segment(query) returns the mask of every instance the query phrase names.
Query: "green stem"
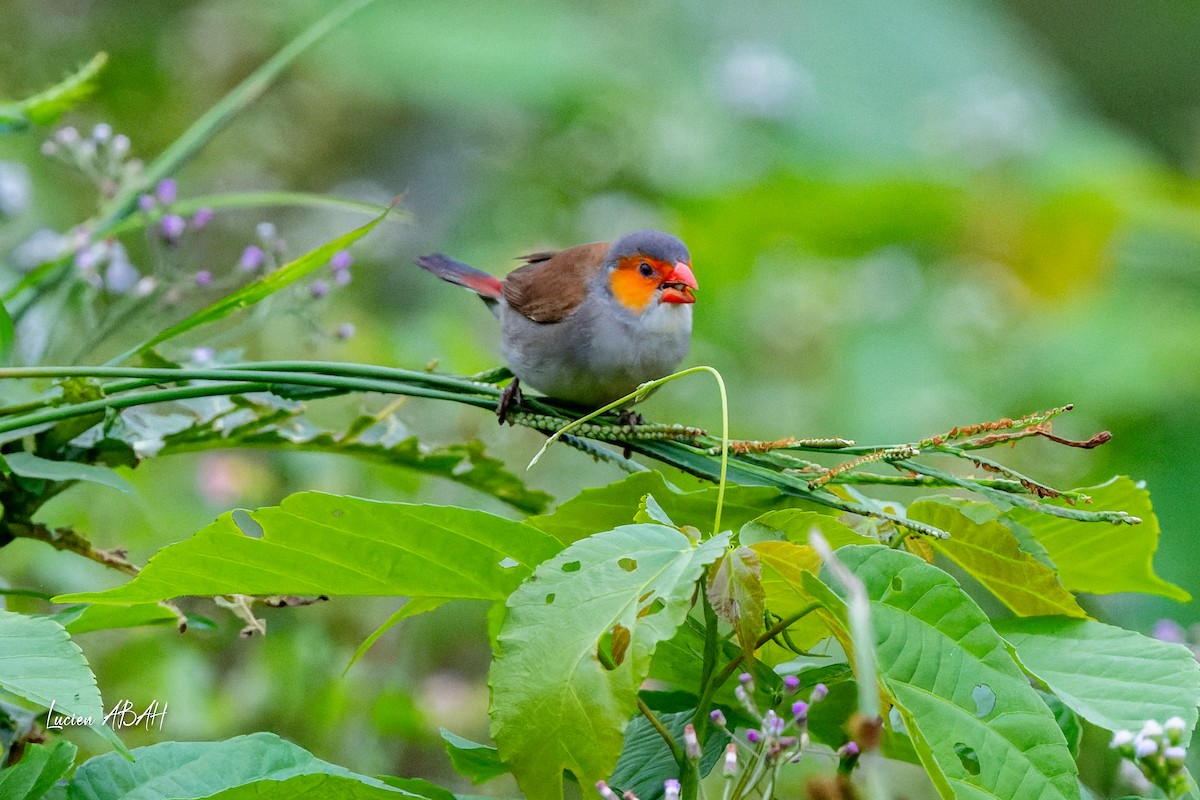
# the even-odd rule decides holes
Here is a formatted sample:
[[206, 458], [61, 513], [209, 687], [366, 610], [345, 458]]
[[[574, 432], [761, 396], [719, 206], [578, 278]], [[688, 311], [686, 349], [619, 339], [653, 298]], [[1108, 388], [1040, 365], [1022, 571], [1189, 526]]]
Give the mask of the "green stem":
[[700, 590], [705, 628], [705, 639], [701, 678], [702, 693], [693, 718], [693, 724], [700, 743], [705, 743], [713, 695], [717, 688], [712, 681], [720, 648], [719, 627], [719, 619], [708, 598], [702, 584]]

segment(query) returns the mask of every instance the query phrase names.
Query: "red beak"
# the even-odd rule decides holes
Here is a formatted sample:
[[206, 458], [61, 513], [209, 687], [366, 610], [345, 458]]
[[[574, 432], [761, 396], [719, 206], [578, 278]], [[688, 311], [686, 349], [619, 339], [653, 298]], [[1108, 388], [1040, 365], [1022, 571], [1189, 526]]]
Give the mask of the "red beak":
[[689, 304], [695, 302], [694, 290], [698, 290], [698, 284], [690, 266], [684, 262], [676, 262], [674, 268], [662, 282], [663, 290], [661, 301], [667, 303], [684, 303]]

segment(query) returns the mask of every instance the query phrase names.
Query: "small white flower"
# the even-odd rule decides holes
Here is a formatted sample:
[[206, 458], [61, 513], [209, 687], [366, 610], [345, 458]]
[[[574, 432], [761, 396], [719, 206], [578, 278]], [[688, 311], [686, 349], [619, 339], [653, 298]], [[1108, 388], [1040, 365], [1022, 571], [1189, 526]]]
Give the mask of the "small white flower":
[[1143, 759], [1154, 755], [1158, 752], [1159, 746], [1155, 739], [1140, 737], [1135, 738], [1134, 747], [1134, 753], [1137, 759]]
[[1144, 724], [1140, 733], [1142, 737], [1153, 738], [1157, 738], [1162, 736], [1164, 731], [1161, 724], [1154, 720], [1147, 720]]
[[1134, 740], [1134, 734], [1128, 730], [1122, 729], [1115, 732], [1110, 743], [1110, 747], [1114, 749], [1118, 749], [1131, 744]]
[[93, 140], [100, 143], [109, 141], [112, 138], [113, 132], [111, 125], [104, 123], [100, 123], [94, 126], [92, 134]]
[[1185, 747], [1179, 746], [1171, 746], [1164, 749], [1164, 756], [1167, 763], [1174, 767], [1182, 767], [1186, 760], [1187, 755]]

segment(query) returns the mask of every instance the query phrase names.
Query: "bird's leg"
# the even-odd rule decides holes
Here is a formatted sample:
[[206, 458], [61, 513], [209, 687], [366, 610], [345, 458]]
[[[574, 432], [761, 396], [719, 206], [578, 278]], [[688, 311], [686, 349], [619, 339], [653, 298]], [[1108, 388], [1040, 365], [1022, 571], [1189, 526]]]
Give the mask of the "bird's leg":
[[519, 406], [523, 403], [523, 394], [520, 388], [520, 383], [519, 378], [514, 377], [512, 381], [502, 390], [496, 412], [500, 424], [507, 422], [508, 412]]
[[[638, 426], [645, 424], [644, 416], [630, 408], [625, 408], [620, 411], [618, 415], [618, 426], [629, 426], [634, 433]], [[632, 449], [630, 445], [626, 444], [623, 450], [623, 456], [627, 459], [631, 457], [632, 453]]]

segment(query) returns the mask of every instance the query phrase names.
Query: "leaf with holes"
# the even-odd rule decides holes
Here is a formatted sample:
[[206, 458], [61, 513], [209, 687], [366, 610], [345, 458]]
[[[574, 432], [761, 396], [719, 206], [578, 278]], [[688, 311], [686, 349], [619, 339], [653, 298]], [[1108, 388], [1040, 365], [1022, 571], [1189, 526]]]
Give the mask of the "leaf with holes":
[[378, 501], [306, 491], [288, 497], [277, 507], [227, 513], [186, 541], [162, 549], [129, 583], [106, 591], [62, 596], [55, 602], [144, 603], [185, 595], [247, 594], [252, 595], [370, 595], [502, 600], [540, 563], [562, 549], [554, 539], [526, 525], [480, 511], [462, 508]]
[[[637, 709], [637, 690], [647, 674], [657, 643], [670, 638], [685, 620], [704, 568], [720, 556], [728, 544], [728, 533], [696, 545], [677, 529], [654, 524], [622, 526], [581, 540], [542, 565], [508, 598], [508, 613], [497, 638], [497, 652], [489, 675], [492, 689], [492, 734], [500, 753], [531, 800], [563, 797], [562, 770], [568, 768], [585, 786], [607, 777], [621, 753], [624, 728]], [[610, 654], [622, 628], [630, 637], [619, 664]]]
[[932, 546], [971, 575], [1015, 613], [1021, 616], [1063, 615], [1082, 618], [1087, 616], [1072, 594], [1063, 587], [1054, 570], [1021, 549], [1012, 531], [999, 520], [1002, 513], [992, 505], [943, 496], [920, 499], [909, 506], [907, 512], [909, 518], [930, 524], [950, 533], [952, 538], [932, 541]]
[[877, 646], [878, 665], [882, 687], [897, 705], [918, 755], [943, 797], [1008, 798], [1036, 797], [1045, 800], [1077, 800], [1080, 796], [1076, 767], [1066, 741], [1049, 708], [1035, 692], [982, 611], [950, 575], [912, 555], [878, 546], [840, 548], [837, 556], [866, 585]]
[[756, 553], [749, 548], [739, 547], [724, 554], [709, 573], [706, 590], [708, 599], [718, 617], [731, 625], [744, 652], [750, 657], [755, 651], [759, 634], [763, 631], [764, 593], [762, 582], [762, 566]]
[[[1152, 563], [1160, 532], [1148, 492], [1143, 485], [1125, 477], [1117, 477], [1099, 486], [1079, 489], [1093, 499], [1088, 509], [1124, 511], [1143, 520], [1140, 524], [1121, 527], [1117, 532], [1110, 526], [1061, 518], [1027, 509], [1013, 508], [1005, 515], [1025, 526], [1045, 548], [1059, 572], [1059, 578], [1070, 591], [1104, 594], [1120, 592], [1140, 592], [1162, 595], [1183, 603], [1192, 599], [1185, 590], [1164, 580], [1155, 574]], [[1045, 499], [1042, 503], [1062, 505], [1060, 501]]]
[[998, 632], [1015, 648], [1021, 664], [1082, 718], [1109, 731], [1139, 729], [1146, 720], [1164, 721], [1177, 715], [1186, 722], [1184, 741], [1188, 741], [1197, 723], [1197, 700], [1200, 696], [1200, 666], [1188, 646], [1156, 640], [1132, 631], [1094, 621], [1054, 617], [1001, 620], [995, 624]]

